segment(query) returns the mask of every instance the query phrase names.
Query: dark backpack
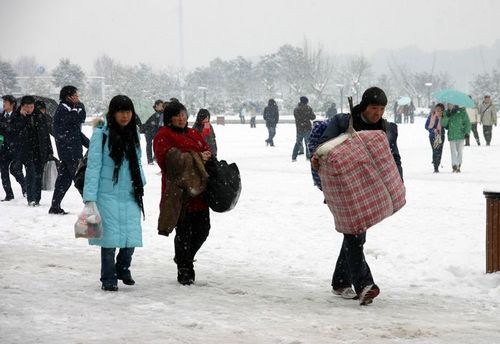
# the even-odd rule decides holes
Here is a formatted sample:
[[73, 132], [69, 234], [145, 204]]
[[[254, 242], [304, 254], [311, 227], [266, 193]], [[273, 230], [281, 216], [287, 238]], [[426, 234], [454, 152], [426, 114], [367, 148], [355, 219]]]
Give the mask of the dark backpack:
[[[74, 179], [74, 185], [81, 195], [82, 196], [83, 196], [83, 192], [85, 180], [85, 172], [87, 167], [88, 159], [88, 149], [87, 151], [83, 157], [80, 161], [75, 174]], [[106, 134], [103, 134], [102, 147], [103, 149], [104, 147], [107, 136]]]
[[238, 201], [241, 191], [241, 182], [239, 170], [235, 163], [228, 164], [225, 160], [218, 161], [217, 159], [213, 158], [205, 163], [206, 170], [209, 176], [205, 193], [205, 199], [212, 210], [216, 212], [225, 212], [233, 209]]

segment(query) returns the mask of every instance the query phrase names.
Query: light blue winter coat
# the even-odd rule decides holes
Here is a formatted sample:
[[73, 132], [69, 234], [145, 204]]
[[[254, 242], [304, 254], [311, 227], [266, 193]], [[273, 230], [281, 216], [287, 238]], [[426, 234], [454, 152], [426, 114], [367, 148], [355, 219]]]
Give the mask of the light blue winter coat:
[[[88, 244], [109, 248], [142, 247], [141, 210], [134, 198], [132, 180], [128, 161], [125, 158], [119, 171], [118, 181], [115, 185], [112, 180], [115, 163], [109, 155], [109, 148], [108, 144], [109, 132], [107, 125], [95, 127], [90, 143], [87, 168], [85, 174], [85, 181], [83, 195], [84, 202], [95, 201], [103, 222], [103, 239], [90, 239]], [[146, 182], [141, 162], [141, 151], [138, 147], [136, 150], [139, 162], [140, 172], [144, 186]], [[103, 148], [103, 132], [107, 137]]]

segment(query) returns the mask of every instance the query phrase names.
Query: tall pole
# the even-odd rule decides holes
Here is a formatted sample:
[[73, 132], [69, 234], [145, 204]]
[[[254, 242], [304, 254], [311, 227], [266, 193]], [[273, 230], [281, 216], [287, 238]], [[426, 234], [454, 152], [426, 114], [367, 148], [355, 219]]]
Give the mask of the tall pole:
[[183, 13], [182, 0], [179, 0], [179, 21], [178, 19], [179, 27], [179, 64], [182, 70], [184, 70], [184, 47], [183, 26]]

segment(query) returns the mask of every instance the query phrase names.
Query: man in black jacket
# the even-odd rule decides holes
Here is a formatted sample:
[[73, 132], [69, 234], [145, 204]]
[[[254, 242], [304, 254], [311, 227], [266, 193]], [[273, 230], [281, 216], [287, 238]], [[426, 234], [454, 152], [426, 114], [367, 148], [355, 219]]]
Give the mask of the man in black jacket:
[[16, 112], [12, 123], [15, 131], [18, 133], [18, 149], [16, 149], [17, 158], [25, 165], [26, 171], [26, 189], [28, 205], [33, 206], [38, 206], [41, 198], [43, 169], [45, 164], [53, 154], [49, 133], [49, 129], [47, 124], [40, 112], [35, 111], [35, 98], [29, 95], [22, 97], [19, 111]]
[[3, 99], [3, 104], [4, 112], [0, 116], [0, 134], [3, 138], [3, 143], [0, 143], [0, 171], [2, 182], [6, 195], [2, 201], [9, 201], [15, 198], [11, 185], [9, 173], [10, 172], [21, 186], [23, 195], [27, 194], [26, 193], [25, 178], [22, 169], [22, 163], [15, 159], [16, 142], [17, 134], [12, 126], [12, 122], [16, 108], [16, 98], [11, 95], [6, 95], [2, 97]]
[[153, 140], [160, 127], [160, 120], [162, 116], [163, 112], [164, 104], [162, 100], [156, 100], [153, 107], [155, 111], [155, 113], [149, 117], [147, 121], [142, 125], [142, 131], [144, 132], [146, 141], [146, 152], [148, 163], [150, 165], [154, 164], [153, 154], [152, 147]]
[[60, 165], [57, 178], [55, 184], [51, 207], [48, 214], [68, 214], [61, 207], [62, 200], [73, 181], [79, 161], [83, 158], [82, 146], [89, 147], [89, 140], [81, 131], [82, 125], [85, 121], [86, 117], [86, 113], [84, 104], [80, 102], [78, 90], [76, 87], [68, 85], [63, 87], [60, 92], [60, 103], [54, 115], [53, 124], [53, 134], [55, 139]]
[[309, 137], [312, 127], [311, 121], [315, 119], [316, 117], [312, 109], [308, 104], [308, 97], [302, 96], [298, 105], [294, 110], [294, 114], [296, 127], [296, 142], [293, 149], [292, 156], [292, 161], [295, 162], [300, 150], [302, 146], [302, 141], [306, 142], [305, 143], [305, 149], [306, 157], [309, 161], [310, 157], [310, 153], [307, 147]]

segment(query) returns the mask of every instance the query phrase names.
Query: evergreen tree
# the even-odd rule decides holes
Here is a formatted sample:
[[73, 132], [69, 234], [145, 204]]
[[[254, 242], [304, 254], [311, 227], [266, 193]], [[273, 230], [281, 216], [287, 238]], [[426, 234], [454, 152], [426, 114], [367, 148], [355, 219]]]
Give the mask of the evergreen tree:
[[4, 95], [5, 94], [13, 93], [14, 90], [17, 85], [16, 74], [10, 63], [0, 60], [0, 94]]

